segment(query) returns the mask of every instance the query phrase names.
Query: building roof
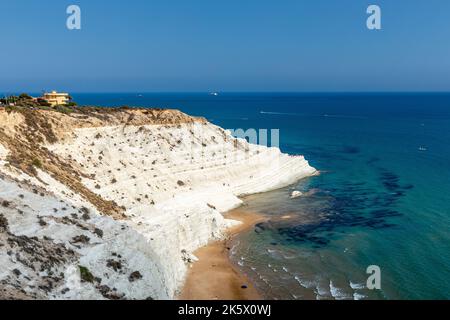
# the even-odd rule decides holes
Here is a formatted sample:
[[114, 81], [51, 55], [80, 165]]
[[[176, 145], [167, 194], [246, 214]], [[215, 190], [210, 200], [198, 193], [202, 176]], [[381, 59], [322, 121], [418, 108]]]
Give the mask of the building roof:
[[67, 93], [62, 93], [54, 91], [51, 92], [48, 92], [44, 93], [44, 96], [49, 95], [66, 96], [70, 95]]

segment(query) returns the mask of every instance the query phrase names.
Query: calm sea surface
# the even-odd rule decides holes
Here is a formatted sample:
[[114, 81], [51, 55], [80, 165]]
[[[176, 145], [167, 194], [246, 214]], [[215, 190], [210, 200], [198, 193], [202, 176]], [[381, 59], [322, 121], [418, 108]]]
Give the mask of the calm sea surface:
[[[231, 93], [214, 96], [207, 93], [179, 94], [99, 94], [72, 94], [79, 104], [110, 106], [136, 106], [176, 108], [193, 115], [203, 116], [214, 123], [228, 129], [280, 129], [280, 146], [283, 152], [305, 155], [312, 165], [323, 172], [320, 176], [302, 180], [296, 185], [272, 192], [247, 197], [245, 210], [260, 212], [268, 216], [269, 221], [238, 237], [232, 251], [232, 260], [250, 277], [265, 296], [274, 299], [450, 299], [450, 94], [259, 94]], [[375, 264], [381, 268], [381, 290], [368, 290], [366, 268]], [[301, 197], [290, 200], [290, 194], [294, 189], [306, 193]]]

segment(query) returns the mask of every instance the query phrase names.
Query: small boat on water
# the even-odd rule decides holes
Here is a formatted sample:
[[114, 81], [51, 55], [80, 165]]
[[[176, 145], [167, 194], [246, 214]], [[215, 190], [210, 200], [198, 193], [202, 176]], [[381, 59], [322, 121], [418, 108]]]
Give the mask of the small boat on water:
[[421, 151], [427, 151], [427, 148], [422, 146], [420, 146], [418, 150]]
[[209, 94], [213, 96], [217, 96], [220, 94], [217, 92], [213, 92]]

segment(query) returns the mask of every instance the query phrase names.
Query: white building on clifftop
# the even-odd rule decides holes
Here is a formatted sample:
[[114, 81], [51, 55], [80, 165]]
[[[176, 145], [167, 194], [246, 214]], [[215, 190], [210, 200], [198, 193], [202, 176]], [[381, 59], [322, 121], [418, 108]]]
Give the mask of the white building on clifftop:
[[63, 105], [67, 104], [70, 100], [70, 97], [68, 93], [60, 93], [55, 91], [51, 91], [53, 92], [43, 94], [42, 99], [46, 101], [52, 106]]

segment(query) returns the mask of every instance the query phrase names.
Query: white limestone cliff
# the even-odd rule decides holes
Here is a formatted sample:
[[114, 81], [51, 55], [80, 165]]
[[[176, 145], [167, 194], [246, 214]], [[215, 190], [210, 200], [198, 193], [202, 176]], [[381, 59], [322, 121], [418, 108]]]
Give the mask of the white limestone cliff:
[[[279, 149], [249, 144], [244, 139], [235, 139], [226, 131], [202, 119], [192, 118], [175, 111], [171, 115], [161, 111], [152, 115], [152, 122], [146, 118], [148, 111], [134, 110], [119, 112], [106, 120], [96, 114], [74, 115], [45, 114], [57, 139], [43, 139], [41, 151], [35, 154], [31, 145], [27, 156], [39, 157], [39, 161], [32, 159], [34, 170], [21, 166], [15, 155], [23, 148], [10, 138], [28, 132], [11, 128], [0, 131], [0, 203], [0, 265], [0, 296], [11, 296], [27, 298], [80, 299], [122, 298], [131, 299], [173, 299], [183, 282], [192, 252], [211, 241], [222, 237], [224, 229], [238, 222], [224, 219], [221, 213], [241, 205], [240, 196], [267, 191], [289, 185], [316, 172], [302, 156], [292, 156], [281, 153]], [[0, 122], [14, 117], [16, 125], [28, 125], [17, 115], [7, 115], [0, 112]], [[106, 208], [121, 209], [121, 216], [108, 214]]]

